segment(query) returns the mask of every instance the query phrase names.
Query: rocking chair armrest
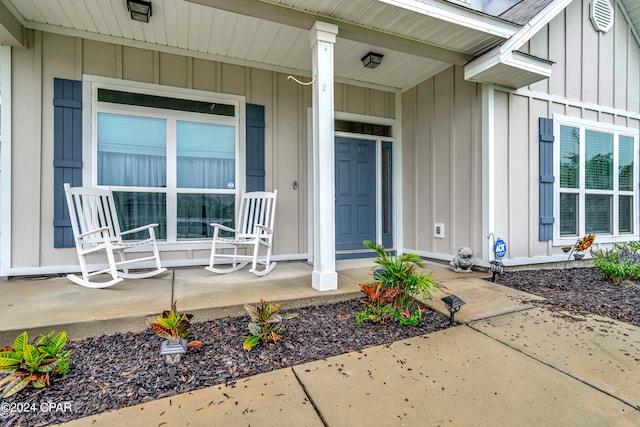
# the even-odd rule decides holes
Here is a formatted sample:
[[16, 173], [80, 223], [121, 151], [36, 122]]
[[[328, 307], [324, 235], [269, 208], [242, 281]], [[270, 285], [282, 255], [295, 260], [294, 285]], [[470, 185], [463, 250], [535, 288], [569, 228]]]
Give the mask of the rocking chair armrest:
[[272, 233], [272, 229], [263, 225], [259, 224], [255, 224], [254, 226], [259, 229], [266, 233], [266, 234], [270, 234]]
[[103, 227], [102, 227], [85, 232], [78, 235], [77, 238], [81, 239], [82, 238], [95, 234], [101, 233], [109, 229], [109, 227], [105, 226]]
[[119, 234], [123, 235], [130, 234], [149, 229], [159, 226], [159, 224], [147, 224], [149, 225], [142, 226], [132, 229], [125, 231], [123, 231]]
[[210, 227], [211, 226], [215, 228], [213, 229], [218, 228], [222, 230], [234, 233], [236, 233], [236, 230], [232, 228], [228, 227], [218, 223], [210, 223]]

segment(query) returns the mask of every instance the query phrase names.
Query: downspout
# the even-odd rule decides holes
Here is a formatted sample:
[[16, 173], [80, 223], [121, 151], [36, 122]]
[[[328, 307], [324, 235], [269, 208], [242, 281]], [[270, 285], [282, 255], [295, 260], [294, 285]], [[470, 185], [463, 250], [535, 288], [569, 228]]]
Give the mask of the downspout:
[[11, 144], [12, 138], [12, 79], [11, 46], [0, 46], [0, 94], [1, 98], [0, 105], [0, 280], [5, 280], [8, 276], [8, 272], [11, 267], [11, 209], [12, 191], [11, 180], [12, 172], [11, 168], [12, 148]]

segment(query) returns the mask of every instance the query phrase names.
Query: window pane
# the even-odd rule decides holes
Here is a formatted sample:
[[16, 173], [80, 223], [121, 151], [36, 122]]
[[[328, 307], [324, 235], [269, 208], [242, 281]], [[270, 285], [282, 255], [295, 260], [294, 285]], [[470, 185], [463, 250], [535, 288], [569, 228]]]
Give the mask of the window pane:
[[100, 88], [98, 91], [98, 101], [121, 104], [173, 110], [225, 116], [235, 116], [235, 105], [208, 102], [174, 98], [153, 95], [125, 92]]
[[102, 113], [98, 113], [97, 145], [98, 155], [98, 185], [152, 187], [166, 187], [166, 121], [162, 119]]
[[633, 196], [619, 196], [619, 233], [633, 233]]
[[565, 126], [560, 126], [560, 188], [578, 188], [579, 184], [579, 132], [578, 128]]
[[633, 174], [634, 164], [633, 154], [634, 152], [634, 138], [627, 136], [619, 136], [619, 189], [623, 191], [633, 191], [634, 172]]
[[391, 146], [382, 146], [382, 189], [382, 230], [383, 234], [390, 234], [392, 227], [392, 176], [391, 171], [392, 167]]
[[575, 236], [579, 233], [577, 231], [578, 223], [578, 195], [570, 193], [560, 193], [560, 236]]
[[372, 135], [390, 137], [392, 136], [392, 127], [389, 125], [382, 125], [349, 121], [336, 119], [334, 124], [335, 128], [335, 131], [338, 131], [354, 133]]
[[585, 149], [585, 181], [587, 189], [609, 190], [613, 190], [613, 135], [601, 132], [586, 130], [585, 133], [586, 144]]
[[585, 233], [606, 234], [612, 234], [612, 195], [589, 194], [585, 194]]
[[177, 121], [177, 184], [179, 188], [204, 188], [231, 189], [235, 188], [235, 127], [230, 126], [191, 122]]
[[[166, 195], [162, 193], [122, 192], [114, 192], [114, 198], [118, 215], [121, 231], [129, 230], [137, 227], [155, 223], [160, 225], [154, 229], [157, 239], [166, 239]], [[123, 239], [132, 240], [139, 240], [148, 237], [147, 231], [123, 236]]]
[[[177, 238], [199, 238], [212, 237], [213, 229], [209, 223], [217, 223], [231, 227], [234, 227], [234, 214], [235, 196], [228, 194], [223, 195], [203, 194], [178, 194], [177, 199], [178, 205], [177, 222]], [[220, 235], [228, 235], [228, 233], [222, 234]]]

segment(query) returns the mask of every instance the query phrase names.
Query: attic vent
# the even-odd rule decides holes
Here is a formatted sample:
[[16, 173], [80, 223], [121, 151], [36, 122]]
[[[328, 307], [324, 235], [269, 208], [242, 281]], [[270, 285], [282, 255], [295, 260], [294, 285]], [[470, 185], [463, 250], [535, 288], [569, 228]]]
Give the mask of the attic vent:
[[590, 17], [593, 25], [596, 30], [605, 33], [611, 29], [614, 19], [614, 11], [609, 1], [610, 0], [592, 0], [590, 7]]

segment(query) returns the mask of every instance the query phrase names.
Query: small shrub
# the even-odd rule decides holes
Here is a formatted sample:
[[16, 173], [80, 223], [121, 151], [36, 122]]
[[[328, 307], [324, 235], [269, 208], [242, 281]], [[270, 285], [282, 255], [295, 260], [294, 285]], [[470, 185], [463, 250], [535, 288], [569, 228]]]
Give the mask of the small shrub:
[[190, 320], [194, 315], [188, 313], [178, 314], [175, 301], [171, 309], [163, 311], [162, 316], [157, 318], [157, 322], [151, 322], [150, 327], [155, 334], [161, 338], [166, 339], [177, 339], [186, 338], [193, 335], [190, 329], [191, 325]]
[[35, 388], [43, 388], [50, 384], [50, 376], [55, 375], [64, 375], [68, 372], [70, 359], [70, 351], [62, 351], [68, 339], [64, 330], [53, 337], [54, 331], [41, 335], [31, 344], [26, 331], [16, 338], [13, 347], [4, 349], [0, 354], [0, 372], [10, 374], [0, 380], [0, 385], [5, 385], [2, 391], [2, 397], [9, 397], [25, 388], [30, 384]]
[[394, 313], [394, 319], [399, 325], [403, 326], [408, 325], [413, 326], [417, 326], [421, 320], [422, 314], [424, 310], [423, 308], [418, 308], [412, 312], [408, 311], [404, 312], [396, 311]]
[[623, 244], [618, 244], [613, 248], [609, 250], [606, 249], [592, 252], [595, 267], [602, 272], [604, 276], [618, 282], [628, 280], [636, 280], [640, 279], [640, 242], [631, 242]]
[[373, 281], [365, 284], [359, 284], [360, 290], [367, 295], [366, 308], [356, 314], [356, 321], [360, 323], [366, 320], [374, 322], [394, 321], [402, 325], [418, 325], [423, 310], [416, 301], [415, 297], [431, 299], [431, 294], [438, 286], [431, 279], [431, 275], [426, 275], [419, 272], [416, 267], [425, 267], [425, 262], [417, 255], [408, 253], [398, 256], [392, 256], [385, 251], [383, 246], [370, 241], [364, 241], [362, 245], [376, 252], [377, 256], [375, 263], [381, 268], [375, 271]]
[[255, 307], [247, 303], [243, 307], [249, 314], [251, 319], [248, 326], [251, 335], [244, 340], [242, 347], [248, 351], [261, 342], [266, 343], [271, 342], [275, 342], [281, 338], [282, 322], [285, 319], [289, 319], [299, 316], [295, 313], [279, 314], [280, 306], [274, 303], [268, 302], [261, 298], [259, 307]]
[[[397, 310], [391, 305], [387, 303], [382, 299], [377, 299], [377, 300], [366, 302], [367, 308], [355, 314], [355, 319], [359, 324], [366, 320], [376, 323], [380, 322], [384, 322], [387, 320], [393, 319]], [[363, 284], [359, 284], [362, 290]]]

